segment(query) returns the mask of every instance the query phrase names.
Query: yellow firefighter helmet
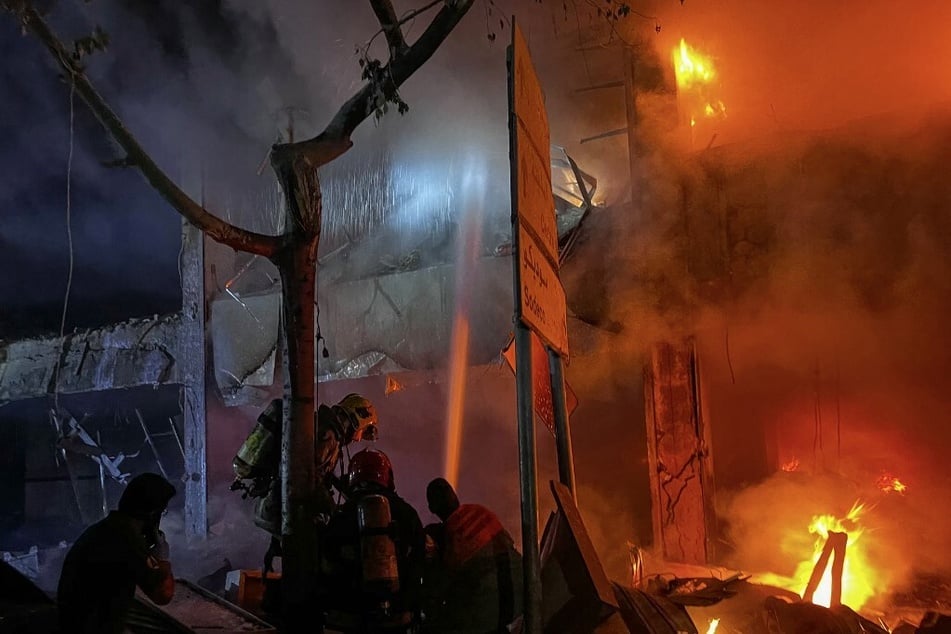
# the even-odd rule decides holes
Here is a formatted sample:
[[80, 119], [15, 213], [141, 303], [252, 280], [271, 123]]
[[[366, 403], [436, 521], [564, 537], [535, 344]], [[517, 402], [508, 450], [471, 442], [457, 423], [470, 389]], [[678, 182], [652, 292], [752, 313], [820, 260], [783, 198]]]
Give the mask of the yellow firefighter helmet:
[[345, 414], [349, 422], [349, 428], [346, 433], [352, 441], [358, 441], [365, 438], [370, 440], [376, 436], [376, 427], [378, 423], [377, 413], [374, 406], [370, 400], [357, 393], [351, 393], [344, 397], [337, 405]]

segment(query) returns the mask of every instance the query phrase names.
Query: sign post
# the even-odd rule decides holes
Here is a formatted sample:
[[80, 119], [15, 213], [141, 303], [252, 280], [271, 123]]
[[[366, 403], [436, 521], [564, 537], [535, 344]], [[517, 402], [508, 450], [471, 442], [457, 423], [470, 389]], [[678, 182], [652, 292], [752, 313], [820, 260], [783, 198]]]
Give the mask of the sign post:
[[[523, 631], [527, 634], [540, 634], [542, 629], [539, 539], [537, 504], [536, 438], [534, 426], [536, 395], [546, 389], [550, 392], [559, 468], [559, 479], [574, 495], [574, 478], [562, 358], [568, 355], [566, 297], [558, 275], [558, 239], [552, 190], [549, 130], [543, 95], [523, 34], [513, 18], [512, 39], [507, 56], [509, 76], [509, 115], [513, 243], [515, 247], [513, 266], [516, 318], [514, 343], [517, 396], [519, 468], [520, 481], [524, 594]], [[533, 332], [545, 344], [548, 359], [537, 359], [542, 366], [548, 365], [548, 378], [533, 372]]]
[[573, 454], [570, 435], [568, 401], [566, 394], [566, 386], [563, 376], [563, 363], [561, 357], [554, 351], [548, 348], [548, 359], [551, 379], [552, 407], [554, 416], [557, 459], [560, 482], [568, 488], [574, 498], [577, 506], [577, 496], [575, 485]]

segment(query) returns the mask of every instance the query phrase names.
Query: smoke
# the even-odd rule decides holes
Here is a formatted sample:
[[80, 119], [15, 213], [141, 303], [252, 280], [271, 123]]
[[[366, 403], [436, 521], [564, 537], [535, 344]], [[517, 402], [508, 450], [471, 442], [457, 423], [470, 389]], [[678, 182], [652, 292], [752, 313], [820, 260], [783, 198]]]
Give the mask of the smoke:
[[[714, 435], [714, 459], [738, 567], [789, 566], [755, 540], [757, 525], [796, 530], [805, 515], [847, 508], [886, 469], [909, 481], [907, 495], [884, 498], [873, 514], [882, 543], [903, 545], [908, 567], [923, 569], [947, 566], [946, 490], [948, 336], [942, 319], [950, 307], [948, 266], [947, 178], [949, 120], [939, 108], [951, 95], [934, 68], [951, 53], [943, 32], [951, 7], [936, 0], [916, 3], [914, 11], [886, 1], [770, 3], [645, 2], [644, 12], [660, 22], [634, 17], [617, 28], [638, 45], [640, 162], [636, 209], [620, 204], [629, 198], [626, 138], [622, 135], [581, 144], [579, 140], [626, 125], [623, 97], [618, 88], [578, 93], [579, 88], [621, 79], [620, 55], [597, 18], [544, 4], [515, 2], [546, 92], [553, 139], [599, 179], [599, 192], [614, 207], [591, 215], [583, 243], [563, 271], [572, 313], [572, 358], [567, 377], [582, 401], [574, 419], [580, 505], [613, 576], [623, 575], [623, 539], [647, 540], [649, 528], [641, 369], [650, 342], [690, 333], [698, 338]], [[275, 184], [269, 175], [254, 176], [278, 134], [287, 135], [287, 106], [296, 106], [295, 135], [315, 134], [360, 83], [354, 47], [365, 43], [376, 26], [367, 4], [341, 0], [321, 3], [259, 2], [225, 2], [220, 19], [183, 5], [164, 8], [160, 19], [98, 2], [83, 6], [78, 26], [102, 22], [113, 37], [113, 51], [90, 60], [90, 72], [143, 142], [194, 197], [204, 195], [210, 207], [250, 227]], [[411, 111], [362, 125], [339, 171], [366, 175], [326, 210], [328, 227], [344, 225], [376, 198], [359, 190], [373, 185], [369, 165], [385, 155], [399, 181], [440, 182], [437, 195], [450, 197], [443, 174], [460, 147], [478, 146], [507, 172], [504, 30], [480, 18], [478, 7], [401, 92]], [[115, 157], [85, 114], [79, 118], [76, 168], [78, 223], [88, 223], [79, 240], [79, 292], [105, 285], [176, 288], [177, 218], [132, 174], [104, 173], [97, 161]], [[1, 160], [25, 176], [3, 180], [0, 204], [15, 210], [44, 210], [42, 233], [24, 211], [13, 218], [3, 243], [36, 245], [34, 263], [54, 257], [62, 246], [43, 234], [59, 222], [59, 199], [33, 191], [59, 178], [64, 135], [64, 95], [29, 40], [19, 72], [4, 70], [28, 107], [0, 120], [21, 122]], [[462, 497], [489, 501], [513, 531], [518, 524], [512, 417], [513, 387], [474, 387], [465, 424]], [[385, 429], [381, 445], [415, 468], [397, 484], [420, 509], [427, 479], [440, 474], [442, 386], [431, 386], [385, 397], [379, 384], [375, 395], [393, 404], [396, 433]], [[677, 120], [677, 100], [663, 88], [670, 52], [681, 36], [716, 59], [727, 118], [698, 125], [692, 148]], [[818, 476], [816, 481], [779, 480], [742, 492], [794, 458]], [[510, 447], [504, 465], [492, 470], [470, 457]], [[149, 247], [118, 248], [107, 234], [147, 236]], [[908, 543], [888, 513], [922, 536]], [[396, 191], [391, 199], [421, 195], [423, 186]], [[226, 473], [230, 447], [216, 458], [218, 474]], [[85, 266], [100, 276], [82, 286]], [[792, 499], [788, 515], [771, 502]], [[835, 471], [855, 486], [821, 474]], [[502, 195], [498, 216], [509, 211]]]
[[239, 494], [228, 490], [226, 486], [218, 486], [209, 488], [207, 513], [209, 525], [208, 538], [201, 540], [189, 540], [185, 538], [183, 513], [179, 510], [172, 510], [161, 524], [169, 543], [174, 575], [194, 582], [222, 567], [226, 560], [230, 565], [229, 570], [242, 569], [259, 569], [262, 565], [270, 538], [267, 532], [254, 525], [252, 517], [254, 501], [241, 499]]
[[[589, 218], [587, 240], [563, 271], [572, 311], [572, 361], [567, 376], [583, 402], [574, 418], [580, 506], [611, 575], [624, 575], [624, 540], [646, 541], [649, 530], [641, 368], [650, 342], [691, 333], [698, 338], [714, 435], [714, 461], [736, 566], [785, 568], [798, 559], [757, 536], [804, 528], [812, 514], [847, 511], [856, 497], [881, 498], [868, 517], [892, 587], [906, 579], [908, 571], [945, 567], [947, 509], [926, 502], [946, 488], [947, 405], [944, 394], [949, 363], [943, 319], [949, 306], [946, 166], [951, 125], [939, 106], [951, 97], [925, 61], [945, 57], [947, 44], [938, 32], [948, 8], [925, 2], [910, 16], [883, 2], [849, 3], [832, 9], [814, 2], [779, 8], [737, 2], [713, 5], [657, 3], [660, 35], [650, 21], [636, 20], [622, 27], [625, 36], [640, 43], [637, 68], [664, 78], [671, 49], [681, 36], [716, 58], [727, 118], [698, 125], [692, 149], [678, 121], [676, 100], [660, 79], [639, 98], [638, 208], [615, 206]], [[504, 47], [486, 43], [484, 23], [471, 17], [403, 91], [411, 112], [362, 126], [347, 160], [358, 168], [384, 151], [406, 170], [426, 160], [446, 163], [453, 147], [476, 143], [505, 165]], [[619, 92], [578, 94], [575, 89], [621, 78], [619, 54], [609, 47], [579, 51], [606, 31], [544, 8], [523, 21], [548, 99], [553, 138], [597, 176], [608, 203], [628, 199], [625, 137], [580, 144], [579, 140], [626, 124]], [[332, 32], [322, 8], [299, 9], [274, 2], [231, 7], [271, 34], [296, 75], [315, 130], [357, 84], [351, 48], [373, 30], [371, 15]], [[463, 498], [487, 500], [513, 531], [519, 522], [514, 464], [489, 470], [466, 459], [502, 447], [514, 449], [511, 388], [488, 382], [468, 394], [489, 411], [467, 409], [460, 489]], [[377, 384], [377, 397], [393, 404], [399, 432], [384, 431], [381, 447], [395, 454], [398, 488], [421, 510], [425, 482], [439, 474], [442, 429], [439, 414], [419, 414], [420, 401], [441, 414], [446, 396], [438, 385], [385, 396]], [[910, 481], [907, 495], [883, 497], [872, 485], [884, 470]], [[785, 461], [799, 458], [801, 482], [758, 485]], [[914, 525], [922, 539], [902, 539], [901, 524]], [[766, 504], [789, 499], [788, 512]], [[333, 43], [317, 56], [313, 41]], [[803, 39], [787, 45], [792, 27]]]
[[[750, 573], [772, 573], [792, 577], [799, 563], [811, 560], [816, 536], [807, 530], [817, 515], [830, 515], [843, 519], [857, 503], [864, 504], [857, 523], [862, 532], [850, 542], [845, 561], [851, 555], [855, 567], [864, 561], [868, 567], [852, 570], [859, 582], [867, 584], [874, 594], [872, 601], [880, 607], [886, 605], [889, 593], [913, 590], [915, 573], [947, 574], [946, 505], [940, 502], [935, 509], [927, 500], [938, 491], [930, 485], [902, 494], [881, 492], [873, 483], [859, 482], [830, 474], [782, 473], [721, 500], [723, 517], [728, 524], [727, 533], [733, 550], [726, 564]], [[804, 584], [789, 589], [801, 594], [805, 588]]]
[[[692, 146], [688, 129], [678, 122], [676, 95], [659, 88], [638, 97], [640, 152], [636, 172], [643, 187], [633, 208], [623, 204], [628, 173], [624, 136], [568, 147], [583, 168], [594, 170], [617, 204], [588, 218], [584, 238], [562, 272], [569, 298], [573, 360], [567, 378], [583, 398], [576, 429], [584, 425], [586, 451], [575, 450], [581, 482], [602, 476], [597, 491], [608, 509], [633, 509], [634, 523], [597, 511], [588, 528], [614, 533], [620, 526], [645, 542], [649, 533], [649, 501], [608, 477], [647, 489], [642, 433], [628, 426], [643, 426], [640, 373], [653, 342], [691, 335], [697, 342], [711, 429], [720, 521], [727, 531], [718, 552], [743, 570], [786, 570], [812, 553], [812, 537], [805, 531], [813, 514], [846, 512], [859, 496], [874, 506], [866, 515], [881, 590], [899, 590], [915, 573], [947, 571], [951, 549], [945, 504], [948, 474], [946, 463], [948, 341], [943, 317], [950, 308], [947, 211], [949, 189], [943, 175], [951, 126], [946, 85], [933, 81], [929, 60], [948, 56], [938, 26], [947, 7], [928, 2], [913, 16], [897, 16], [894, 7], [873, 3], [842, 3], [833, 10], [812, 2], [779, 8], [736, 3], [711, 5], [659, 3], [654, 7], [663, 30], [655, 37], [629, 30], [651, 50], [639, 49], [638, 68], [665, 67], [680, 36], [716, 60], [726, 119], [698, 122]], [[585, 96], [585, 106], [602, 115], [552, 123], [587, 135], [625, 125], [615, 96]], [[911, 484], [905, 494], [883, 494], [874, 484], [886, 472]], [[625, 464], [603, 459], [625, 445], [590, 442], [591, 434], [628, 441]], [[602, 63], [586, 78], [591, 85], [618, 78], [616, 53], [613, 76]], [[794, 459], [801, 472], [766, 479]], [[799, 549], [779, 547], [782, 540], [799, 531]], [[783, 36], [797, 24], [802, 42]], [[551, 112], [553, 92], [568, 87], [546, 84]], [[611, 403], [615, 412], [598, 410], [591, 401]], [[922, 38], [900, 36], [913, 24]], [[598, 162], [609, 165], [601, 172], [587, 166]]]
[[665, 57], [681, 37], [716, 58], [722, 92], [728, 115], [720, 135], [725, 142], [770, 131], [824, 129], [868, 116], [924, 107], [951, 99], [951, 89], [934, 75], [936, 60], [946, 59], [951, 50], [940, 25], [947, 22], [951, 8], [936, 0], [916, 4], [914, 11], [884, 0], [839, 2], [834, 6], [816, 0], [776, 6], [735, 1], [683, 4], [657, 2], [654, 8], [663, 27], [656, 40]]
[[[925, 27], [921, 41], [897, 43], [876, 60], [874, 81], [857, 68], [883, 40], [874, 36], [897, 25], [894, 15], [875, 3], [836, 14], [787, 8], [769, 18], [746, 4], [742, 13], [720, 5], [713, 16], [701, 9], [684, 24], [683, 34], [718, 54], [728, 118], [709, 131], [719, 135], [711, 149], [683, 158], [684, 138], [671, 138], [662, 105], [641, 134], [656, 141], [642, 164], [646, 188], [642, 215], [609, 224], [610, 255], [599, 265], [614, 274], [601, 289], [611, 300], [600, 316], [621, 322], [628, 337], [618, 339], [609, 368], [618, 366], [618, 357], [643, 358], [648, 342], [693, 333], [701, 352], [722, 522], [727, 529], [729, 563], [745, 570], [786, 572], [811, 555], [813, 538], [805, 531], [812, 516], [825, 513], [843, 515], [859, 497], [870, 504], [863, 541], [872, 551], [878, 592], [907, 588], [915, 573], [948, 572], [949, 559], [946, 446], [948, 339], [943, 317], [951, 306], [948, 283], [947, 184], [942, 180], [951, 125], [942, 88], [924, 78], [930, 47], [938, 45]], [[777, 52], [779, 23], [822, 20], [805, 44], [783, 54]], [[911, 484], [905, 494], [881, 493], [874, 483], [886, 473]], [[769, 84], [776, 118], [770, 121], [763, 82], [766, 77], [783, 79]], [[820, 52], [837, 63], [818, 67], [803, 60]], [[795, 460], [801, 471], [763, 479]]]

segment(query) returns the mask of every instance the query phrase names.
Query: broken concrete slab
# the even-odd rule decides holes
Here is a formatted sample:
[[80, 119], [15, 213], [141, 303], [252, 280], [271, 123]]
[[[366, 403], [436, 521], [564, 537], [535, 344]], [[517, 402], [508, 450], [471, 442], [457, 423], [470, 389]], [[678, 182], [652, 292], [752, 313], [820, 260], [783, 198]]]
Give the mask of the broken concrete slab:
[[43, 396], [57, 392], [62, 394], [106, 390], [147, 385], [154, 386], [182, 382], [177, 360], [180, 356], [179, 346], [182, 323], [180, 314], [134, 319], [97, 329], [77, 332], [60, 337], [56, 336], [0, 343], [0, 406], [10, 402]]

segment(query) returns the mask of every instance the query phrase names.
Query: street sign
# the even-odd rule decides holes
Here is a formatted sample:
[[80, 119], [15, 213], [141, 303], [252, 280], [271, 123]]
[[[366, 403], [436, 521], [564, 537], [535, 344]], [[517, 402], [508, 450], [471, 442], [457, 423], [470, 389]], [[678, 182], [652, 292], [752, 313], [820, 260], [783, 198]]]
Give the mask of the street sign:
[[544, 255], [542, 247], [532, 234], [522, 224], [518, 230], [519, 298], [520, 296], [519, 317], [539, 335], [546, 343], [563, 356], [568, 356], [568, 343], [565, 294], [556, 270]]
[[[527, 634], [542, 634], [541, 568], [538, 547], [538, 531], [534, 416], [542, 416], [549, 428], [554, 430], [560, 482], [573, 489], [574, 478], [566, 402], [563, 398], [563, 374], [562, 357], [568, 354], [565, 293], [558, 277], [558, 237], [551, 183], [549, 130], [542, 92], [522, 31], [512, 18], [512, 43], [508, 51], [509, 124], [512, 198], [512, 231], [517, 255], [513, 263], [516, 301], [515, 343], [522, 349], [516, 366], [519, 467], [523, 556], [523, 631]], [[533, 341], [540, 337], [551, 349], [540, 346], [541, 354], [536, 353]], [[538, 403], [537, 395], [546, 394], [548, 403]]]
[[565, 293], [558, 277], [558, 238], [551, 184], [549, 132], [543, 94], [521, 31], [517, 27], [513, 34], [512, 94], [510, 106], [512, 110], [513, 178], [515, 217], [513, 229], [517, 246], [518, 317], [538, 334], [551, 348], [564, 357], [568, 357], [568, 346]]
[[[532, 390], [535, 415], [538, 421], [546, 426], [554, 437], [556, 434], [548, 356], [544, 345], [537, 335], [532, 332]], [[516, 371], [516, 354], [514, 336], [502, 351], [502, 357], [514, 374]], [[569, 418], [579, 404], [577, 396], [566, 381], [565, 386], [567, 410]]]
[[558, 262], [558, 241], [554, 202], [551, 181], [551, 161], [548, 153], [543, 157], [536, 151], [529, 134], [519, 122], [516, 132], [516, 141], [518, 147], [517, 207], [519, 224], [528, 228], [537, 236], [545, 256], [555, 266]]
[[558, 239], [551, 182], [551, 168], [549, 130], [543, 95], [526, 43], [520, 29], [516, 28], [513, 34], [514, 61], [513, 76], [514, 87], [511, 107], [515, 118], [513, 134], [517, 153], [517, 178], [516, 208], [519, 224], [526, 224], [538, 239], [546, 257], [556, 266], [558, 261], [557, 243]]

